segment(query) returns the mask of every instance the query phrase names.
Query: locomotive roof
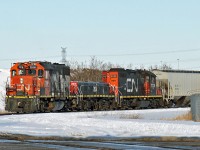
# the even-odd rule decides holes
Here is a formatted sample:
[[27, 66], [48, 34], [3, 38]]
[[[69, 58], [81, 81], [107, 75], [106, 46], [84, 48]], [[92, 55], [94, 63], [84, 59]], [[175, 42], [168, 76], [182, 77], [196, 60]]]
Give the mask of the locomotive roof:
[[146, 72], [147, 73], [155, 76], [156, 75], [152, 72], [147, 70], [137, 69], [133, 70], [131, 69], [117, 68], [111, 68], [110, 71], [114, 71], [123, 72], [135, 72], [133, 73], [137, 72], [142, 73], [142, 72]]
[[55, 65], [57, 67], [62, 67], [60, 66], [64, 67], [64, 66], [68, 68], [70, 67], [68, 66], [67, 66], [64, 64], [55, 63], [47, 62], [40, 62], [41, 65], [45, 67], [44, 68], [49, 70], [54, 69], [55, 69]]
[[[26, 62], [16, 62], [20, 64], [20, 63], [24, 64], [22, 63], [38, 63], [42, 65], [45, 69], [50, 70], [55, 69], [55, 64], [57, 68], [59, 66], [64, 66], [68, 68], [69, 68], [69, 66], [65, 66], [65, 64], [53, 63], [46, 61], [30, 61]], [[15, 62], [14, 64], [16, 64]]]
[[152, 71], [159, 71], [163, 72], [176, 73], [200, 73], [200, 71], [186, 70], [163, 70], [155, 69]]
[[123, 68], [111, 68], [110, 71], [125, 71], [125, 69]]

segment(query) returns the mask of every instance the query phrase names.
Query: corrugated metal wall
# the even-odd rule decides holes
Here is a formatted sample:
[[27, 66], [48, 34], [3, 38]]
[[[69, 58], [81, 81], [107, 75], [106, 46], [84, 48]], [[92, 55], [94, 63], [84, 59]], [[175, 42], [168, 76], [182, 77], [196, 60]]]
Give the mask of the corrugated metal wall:
[[169, 85], [172, 87], [169, 87], [165, 88], [169, 91], [170, 91], [171, 96], [189, 96], [195, 93], [196, 93], [200, 92], [200, 73], [193, 73], [177, 71], [176, 73], [175, 71], [169, 72], [165, 72], [161, 70], [154, 70], [153, 72], [157, 75], [157, 79], [161, 80], [168, 79]]

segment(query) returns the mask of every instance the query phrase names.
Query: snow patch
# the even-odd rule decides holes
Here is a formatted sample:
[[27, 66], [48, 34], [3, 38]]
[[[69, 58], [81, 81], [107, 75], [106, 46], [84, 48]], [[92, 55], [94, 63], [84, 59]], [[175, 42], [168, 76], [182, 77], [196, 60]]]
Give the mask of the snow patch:
[[[179, 121], [163, 120], [163, 118], [167, 119], [171, 119], [178, 116], [189, 112], [190, 108], [175, 108], [171, 109], [159, 109], [139, 110], [117, 111], [111, 111], [89, 112], [79, 112], [57, 113], [33, 114], [14, 115], [8, 116], [0, 116], [0, 132], [5, 133], [24, 134], [42, 136], [53, 136], [76, 137], [89, 137], [93, 136], [110, 137], [128, 137], [151, 136], [167, 136], [190, 137], [200, 137], [200, 123], [191, 121]], [[142, 119], [122, 119], [121, 117], [122, 113], [124, 115], [139, 115]]]
[[0, 112], [6, 111], [5, 110], [5, 102], [6, 88], [6, 82], [7, 82], [9, 78], [9, 73], [10, 75], [9, 70], [4, 69], [0, 69]]

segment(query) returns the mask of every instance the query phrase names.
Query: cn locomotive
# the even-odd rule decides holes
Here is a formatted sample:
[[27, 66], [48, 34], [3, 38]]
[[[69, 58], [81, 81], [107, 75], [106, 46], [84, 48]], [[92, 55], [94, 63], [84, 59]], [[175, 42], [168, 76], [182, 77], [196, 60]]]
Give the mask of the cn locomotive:
[[162, 95], [160, 89], [156, 88], [156, 75], [150, 71], [144, 70], [131, 70], [120, 68], [114, 68], [102, 72], [102, 82], [70, 81], [70, 68], [64, 64], [36, 61], [31, 61], [27, 62], [18, 62], [13, 65], [10, 70], [10, 82], [6, 88], [6, 110], [12, 112], [23, 113], [42, 112], [65, 111], [77, 111], [100, 110], [132, 109], [145, 108], [157, 108], [166, 106], [165, 101], [163, 101]]

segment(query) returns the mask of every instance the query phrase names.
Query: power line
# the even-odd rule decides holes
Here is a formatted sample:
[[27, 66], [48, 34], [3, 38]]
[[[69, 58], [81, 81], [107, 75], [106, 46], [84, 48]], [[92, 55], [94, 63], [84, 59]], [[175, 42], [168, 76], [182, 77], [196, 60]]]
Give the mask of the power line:
[[[148, 55], [157, 54], [161, 54], [176, 53], [185, 52], [189, 52], [194, 51], [192, 52], [199, 51], [200, 51], [200, 48], [198, 48], [196, 49], [179, 50], [163, 51], [152, 52], [140, 53], [130, 53], [124, 54], [126, 53], [120, 54], [101, 54], [87, 55], [67, 55], [69, 56], [73, 56], [71, 57], [75, 56], [73, 57], [77, 56], [75, 57], [88, 56], [126, 56], [141, 55]], [[140, 51], [142, 50], [137, 50]]]
[[[67, 56], [74, 57], [84, 57], [99, 56], [99, 57], [104, 56], [105, 58], [105, 56], [109, 57], [122, 56], [132, 56], [143, 55], [141, 56], [146, 55], [154, 55], [163, 54], [178, 53], [189, 52], [193, 52], [200, 51], [200, 48], [196, 48], [198, 49], [193, 49], [179, 50], [163, 51], [150, 52], [140, 53], [133, 53], [125, 54], [127, 53], [119, 54], [92, 54], [88, 55], [90, 54], [76, 55], [69, 55]], [[58, 58], [61, 56], [57, 55], [53, 55], [55, 56], [49, 56], [37, 57], [33, 58], [35, 57], [25, 58], [10, 58], [0, 59], [0, 61], [8, 61], [23, 60], [32, 60], [43, 59], [54, 58]], [[137, 51], [142, 51], [140, 50], [139, 50]]]
[[12, 58], [0, 59], [0, 61], [8, 61], [21, 60], [35, 60], [39, 59], [37, 60], [42, 59], [54, 58], [58, 58], [62, 56], [45, 56], [43, 57], [36, 57], [22, 58]]

